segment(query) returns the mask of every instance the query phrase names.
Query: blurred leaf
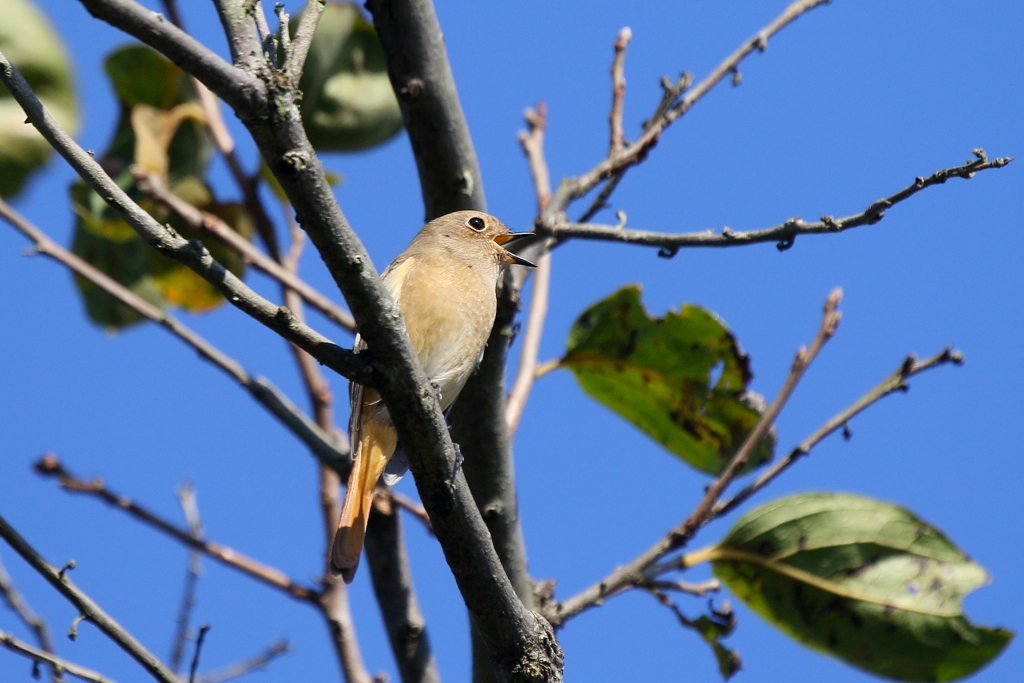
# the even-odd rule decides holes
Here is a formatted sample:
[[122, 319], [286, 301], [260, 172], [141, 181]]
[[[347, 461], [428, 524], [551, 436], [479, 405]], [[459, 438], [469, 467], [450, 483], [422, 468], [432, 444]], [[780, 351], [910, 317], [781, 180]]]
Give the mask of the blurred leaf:
[[[246, 238], [252, 237], [252, 226], [244, 209], [237, 204], [219, 204], [203, 179], [212, 153], [212, 142], [191, 81], [178, 67], [148, 47], [132, 45], [116, 49], [106, 60], [106, 70], [121, 104], [121, 114], [110, 146], [100, 162], [131, 198], [160, 222], [169, 224], [186, 239], [201, 239], [214, 257], [238, 276], [244, 274], [245, 262], [218, 239], [197, 233], [164, 206], [155, 203], [139, 191], [130, 170], [134, 164], [168, 181], [173, 192], [193, 205], [221, 217]], [[220, 304], [223, 297], [209, 284], [184, 266], [159, 254], [140, 239], [133, 229], [92, 190], [79, 181], [70, 188], [76, 220], [73, 250], [111, 276], [160, 307], [174, 304], [194, 312], [206, 311]], [[90, 318], [111, 330], [142, 320], [138, 315], [98, 289], [78, 280]]]
[[[38, 97], [58, 122], [73, 136], [78, 126], [77, 105], [66, 51], [58, 36], [43, 14], [32, 3], [25, 0], [0, 0], [0, 49], [21, 72]], [[30, 174], [44, 164], [50, 153], [50, 147], [34, 127], [25, 122], [26, 115], [4, 86], [0, 84], [0, 196], [11, 197], [21, 190]]]
[[[348, 2], [328, 2], [313, 39], [300, 83], [303, 98], [301, 108], [304, 126], [311, 142], [316, 149], [324, 151], [356, 151], [380, 144], [395, 135], [402, 127], [401, 113], [387, 73], [384, 53], [372, 25], [364, 19], [356, 4]], [[296, 17], [290, 25], [293, 32], [300, 18]]]
[[753, 610], [798, 641], [878, 675], [905, 681], [952, 681], [966, 676], [986, 665], [1003, 650], [1013, 636], [1010, 631], [973, 626], [962, 614], [962, 597], [988, 582], [988, 574], [935, 529], [902, 507], [854, 495], [817, 493], [791, 496], [760, 507], [741, 518], [720, 545], [705, 552], [713, 561], [714, 573]]
[[135, 139], [134, 162], [148, 172], [157, 175], [161, 180], [166, 180], [169, 168], [168, 150], [172, 140], [182, 122], [188, 118], [205, 125], [206, 117], [201, 106], [193, 101], [177, 105], [167, 112], [145, 104], [137, 104], [132, 108], [130, 118], [132, 129]]
[[709, 614], [705, 614], [694, 620], [689, 619], [675, 603], [661, 589], [649, 589], [659, 602], [670, 609], [682, 626], [696, 631], [711, 648], [716, 658], [720, 673], [726, 681], [742, 669], [742, 662], [737, 652], [724, 646], [721, 640], [731, 635], [736, 628], [737, 620], [728, 600], [723, 601], [722, 608], [714, 609], [713, 601], [709, 601]]
[[[573, 371], [584, 390], [593, 398], [608, 406], [693, 467], [713, 475], [721, 472], [760, 417], [759, 406], [764, 400], [746, 389], [750, 379], [749, 360], [727, 328], [714, 314], [689, 304], [678, 313], [671, 311], [663, 318], [651, 318], [643, 307], [638, 286], [628, 286], [588, 308], [572, 326], [562, 364]], [[775, 434], [768, 434], [752, 454], [744, 472], [771, 460]], [[713, 382], [713, 373], [721, 373]]]

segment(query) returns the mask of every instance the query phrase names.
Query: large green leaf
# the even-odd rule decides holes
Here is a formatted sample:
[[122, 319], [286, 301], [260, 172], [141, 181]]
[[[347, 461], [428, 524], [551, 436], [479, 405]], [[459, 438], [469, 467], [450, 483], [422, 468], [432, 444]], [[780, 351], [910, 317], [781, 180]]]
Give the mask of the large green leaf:
[[[358, 7], [351, 2], [328, 2], [313, 38], [300, 83], [303, 96], [301, 112], [307, 134], [315, 149], [326, 151], [351, 151], [364, 149], [382, 143], [397, 133], [402, 127], [401, 113], [387, 73], [384, 53], [372, 25], [364, 19]], [[293, 30], [297, 23], [297, 18], [292, 22]]]
[[[214, 149], [191, 81], [182, 70], [147, 46], [131, 45], [114, 50], [104, 65], [122, 108], [110, 146], [100, 162], [130, 196], [161, 223], [168, 223], [186, 239], [200, 238], [214, 257], [237, 275], [243, 275], [245, 264], [241, 257], [215, 238], [195, 232], [163, 206], [153, 202], [138, 189], [130, 168], [136, 164], [167, 182], [173, 192], [190, 203], [222, 218], [248, 239], [253, 231], [246, 211], [239, 205], [218, 203], [202, 179]], [[196, 312], [208, 310], [223, 302], [219, 293], [187, 267], [163, 256], [143, 242], [131, 227], [95, 193], [80, 181], [70, 188], [76, 221], [72, 250], [121, 283], [161, 308], [171, 304]], [[91, 320], [111, 330], [143, 320], [140, 316], [105, 293], [81, 279], [76, 279]]]
[[[651, 318], [642, 306], [640, 287], [628, 286], [587, 309], [573, 325], [562, 364], [572, 370], [586, 393], [621, 415], [690, 465], [711, 475], [720, 473], [758, 421], [760, 398], [746, 389], [750, 379], [749, 360], [725, 325], [712, 312], [687, 304], [679, 312], [669, 311], [664, 318]], [[755, 448], [745, 471], [770, 461], [775, 441], [772, 433]]]
[[[77, 108], [67, 53], [58, 36], [42, 13], [29, 0], [0, 0], [0, 49], [20, 71], [48, 110], [65, 129], [74, 134], [78, 123]], [[0, 196], [9, 197], [19, 192], [31, 173], [45, 163], [50, 153], [50, 147], [34, 127], [26, 123], [23, 111], [4, 86], [0, 84]]]
[[713, 562], [715, 575], [756, 612], [800, 642], [876, 674], [903, 681], [951, 681], [967, 676], [986, 665], [1005, 648], [1013, 634], [1007, 630], [973, 626], [962, 613], [962, 598], [988, 581], [987, 573], [940, 532], [902, 507], [855, 495], [814, 493], [792, 496], [764, 505], [741, 518], [720, 545], [705, 552]]

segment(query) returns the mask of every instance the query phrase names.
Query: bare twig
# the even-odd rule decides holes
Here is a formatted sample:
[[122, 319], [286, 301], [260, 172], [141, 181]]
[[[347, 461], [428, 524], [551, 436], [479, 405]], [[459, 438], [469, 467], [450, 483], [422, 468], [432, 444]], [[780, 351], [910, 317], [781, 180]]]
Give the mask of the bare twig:
[[727, 500], [716, 503], [712, 513], [712, 517], [719, 517], [731, 511], [767, 485], [796, 461], [805, 456], [819, 443], [834, 432], [845, 429], [851, 419], [872, 405], [893, 392], [910, 390], [906, 381], [910, 377], [932, 368], [951, 363], [959, 365], [965, 361], [962, 353], [949, 347], [929, 359], [918, 361], [914, 355], [908, 356], [896, 371], [851, 405], [831, 418], [821, 427], [802, 442], [783, 458], [759, 475], [755, 481]]
[[[291, 40], [290, 49], [286, 50], [286, 58], [284, 70], [293, 83], [297, 84], [301, 78], [304, 66], [313, 37], [325, 7], [324, 0], [312, 0], [307, 2], [303, 10], [294, 36]], [[286, 34], [288, 30], [286, 21], [282, 28], [282, 35]]]
[[195, 645], [194, 653], [190, 668], [189, 683], [196, 683], [196, 674], [200, 658], [201, 650], [207, 634], [211, 627], [205, 624], [200, 627]]
[[[17, 589], [2, 563], [0, 563], [0, 595], [8, 605], [33, 632], [41, 649], [46, 653], [55, 656], [55, 650], [53, 646], [45, 620], [31, 608]], [[51, 666], [51, 678], [56, 683], [62, 680], [59, 670]]]
[[725, 469], [707, 488], [704, 496], [686, 520], [638, 557], [580, 593], [554, 606], [548, 617], [556, 627], [585, 610], [603, 603], [605, 599], [653, 577], [647, 575], [647, 570], [665, 555], [684, 546], [712, 517], [712, 509], [724, 490], [741, 470], [748, 460], [749, 456], [767, 433], [803, 375], [824, 345], [833, 335], [841, 317], [838, 307], [842, 290], [836, 289], [827, 298], [820, 327], [809, 348], [801, 347], [797, 353], [789, 374], [775, 399], [762, 415], [757, 424], [746, 438]]
[[142, 191], [155, 200], [164, 204], [181, 217], [190, 227], [216, 236], [241, 255], [249, 263], [300, 295], [303, 299], [319, 310], [330, 319], [351, 332], [355, 332], [355, 323], [350, 314], [300, 278], [293, 272], [274, 259], [266, 255], [217, 216], [203, 211], [174, 194], [160, 179], [137, 166], [132, 171]]
[[0, 631], [0, 644], [9, 650], [27, 657], [37, 662], [47, 663], [54, 672], [65, 672], [82, 679], [96, 683], [115, 683], [111, 680], [96, 672], [58, 657], [48, 650], [36, 648], [15, 638], [12, 634]]
[[356, 381], [371, 383], [370, 368], [350, 351], [342, 348], [300, 322], [286, 309], [276, 306], [256, 293], [212, 258], [200, 241], [188, 241], [157, 222], [129, 198], [89, 154], [66, 133], [46, 110], [20, 74], [4, 55], [0, 54], [0, 79], [27, 113], [28, 119], [54, 149], [58, 151], [90, 186], [135, 229], [144, 240], [163, 254], [184, 264], [206, 280], [225, 296], [230, 303], [288, 340], [298, 344], [316, 358], [336, 371]]
[[342, 450], [283, 394], [266, 379], [252, 376], [236, 361], [222, 352], [170, 314], [147, 301], [82, 259], [62, 247], [0, 199], [0, 214], [17, 230], [33, 241], [34, 251], [54, 259], [142, 315], [159, 324], [193, 348], [203, 357], [231, 376], [262, 405], [303, 441], [320, 460], [337, 468], [347, 468], [349, 461], [347, 449]]
[[706, 581], [695, 583], [681, 581], [648, 580], [640, 584], [641, 587], [658, 590], [672, 591], [689, 594], [699, 597], [703, 597], [710, 593], [717, 593], [721, 588], [721, 582], [717, 579], [711, 579]]
[[[530, 307], [526, 325], [518, 370], [506, 404], [506, 416], [510, 435], [515, 433], [536, 375], [537, 359], [548, 303], [551, 268], [551, 252], [546, 244], [538, 259]], [[529, 130], [520, 132], [519, 141], [528, 160], [537, 198], [538, 212], [542, 212], [550, 199], [550, 179], [543, 146], [546, 127], [546, 107], [541, 101], [535, 110], [528, 109], [524, 114]]]
[[61, 575], [58, 569], [49, 563], [0, 516], [0, 536], [60, 593], [70, 602], [91, 622], [141, 665], [155, 678], [162, 683], [180, 683], [175, 675], [164, 664], [107, 614], [81, 590], [77, 588], [66, 574]]
[[422, 505], [406, 496], [391, 489], [388, 494], [392, 502], [399, 507], [404, 509], [418, 519], [424, 526], [429, 533], [433, 536], [433, 532], [429, 516]]
[[[189, 624], [195, 601], [195, 593], [201, 571], [201, 552], [194, 549], [190, 552], [183, 595], [176, 623], [176, 631], [169, 666], [177, 674], [180, 670], [184, 657], [185, 645], [189, 636]], [[194, 485], [190, 481], [186, 481], [177, 489], [176, 493], [188, 524], [190, 536], [201, 541], [203, 529], [197, 503]]]
[[120, 509], [189, 547], [198, 550], [223, 563], [278, 589], [299, 600], [315, 602], [319, 595], [316, 590], [296, 583], [279, 570], [247, 557], [230, 548], [215, 542], [193, 537], [191, 533], [174, 525], [135, 503], [129, 498], [113, 492], [99, 478], [89, 482], [76, 477], [65, 469], [61, 462], [53, 454], [48, 454], [34, 464], [34, 469], [40, 476], [57, 477], [61, 487], [69, 492], [89, 495]]
[[261, 670], [274, 659], [290, 651], [290, 644], [286, 639], [274, 643], [260, 654], [241, 662], [228, 666], [221, 670], [198, 676], [195, 683], [221, 683], [238, 678], [253, 671]]
[[625, 56], [627, 47], [632, 37], [632, 33], [630, 27], [624, 27], [619, 33], [614, 45], [615, 55], [611, 69], [612, 79], [612, 104], [609, 116], [610, 126], [610, 139], [609, 156], [621, 152], [624, 146], [623, 117], [623, 110], [626, 82], [624, 71]]
[[538, 226], [539, 231], [550, 231], [564, 221], [564, 212], [570, 203], [586, 194], [599, 183], [642, 161], [653, 146], [657, 144], [663, 131], [673, 122], [685, 113], [724, 78], [735, 71], [741, 61], [753, 51], [765, 49], [769, 38], [807, 11], [831, 0], [799, 0], [792, 3], [772, 22], [748, 40], [724, 60], [701, 82], [680, 99], [659, 107], [658, 114], [648, 122], [638, 140], [619, 151], [611, 154], [588, 172], [580, 176], [563, 180], [556, 191]]
[[823, 216], [819, 222], [806, 222], [799, 218], [793, 218], [773, 227], [760, 230], [741, 232], [725, 228], [718, 234], [712, 230], [675, 234], [626, 229], [616, 226], [587, 223], [562, 223], [552, 228], [542, 227], [539, 231], [563, 240], [574, 238], [611, 241], [659, 247], [663, 250], [663, 255], [671, 256], [681, 247], [728, 247], [765, 242], [776, 242], [780, 252], [790, 248], [798, 235], [836, 233], [860, 226], [878, 223], [884, 217], [886, 210], [928, 187], [944, 183], [952, 177], [970, 179], [979, 171], [1005, 167], [1013, 158], [997, 158], [990, 161], [981, 149], [975, 151], [977, 158], [963, 165], [940, 170], [927, 177], [919, 177], [910, 185], [885, 198], [875, 201], [862, 212], [842, 218]]

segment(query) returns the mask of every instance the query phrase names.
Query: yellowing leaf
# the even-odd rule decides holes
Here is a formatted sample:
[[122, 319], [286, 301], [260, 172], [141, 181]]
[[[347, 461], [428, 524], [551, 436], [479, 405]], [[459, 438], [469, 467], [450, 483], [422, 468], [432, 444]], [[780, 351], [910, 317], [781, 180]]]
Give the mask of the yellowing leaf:
[[190, 119], [202, 124], [206, 124], [206, 116], [201, 106], [194, 102], [186, 102], [166, 111], [144, 104], [137, 104], [132, 109], [130, 119], [135, 138], [134, 161], [146, 171], [157, 176], [162, 180], [166, 180], [169, 168], [168, 148], [183, 120]]

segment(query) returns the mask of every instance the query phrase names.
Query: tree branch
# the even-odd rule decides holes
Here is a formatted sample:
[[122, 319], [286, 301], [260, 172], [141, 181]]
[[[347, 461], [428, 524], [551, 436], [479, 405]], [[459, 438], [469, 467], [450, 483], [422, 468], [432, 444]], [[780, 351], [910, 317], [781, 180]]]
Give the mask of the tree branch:
[[[549, 249], [545, 248], [537, 261], [532, 297], [523, 340], [518, 370], [506, 404], [506, 416], [509, 432], [514, 434], [516, 430], [535, 378], [540, 342], [547, 310], [551, 269], [551, 255]], [[550, 199], [550, 178], [543, 147], [546, 124], [546, 106], [541, 101], [535, 110], [527, 109], [524, 115], [529, 131], [521, 131], [518, 137], [521, 146], [527, 157], [535, 188], [539, 213], [543, 211]]]
[[[160, 52], [187, 72], [195, 76], [239, 113], [246, 116], [260, 117], [266, 108], [266, 90], [263, 84], [250, 73], [230, 65], [212, 51], [157, 13], [132, 0], [81, 0], [82, 4], [92, 15], [141, 40]], [[229, 40], [229, 44], [248, 60], [250, 48]]]
[[42, 476], [57, 478], [61, 487], [68, 492], [84, 494], [94, 497], [114, 507], [120, 508], [135, 518], [153, 527], [188, 547], [202, 552], [226, 565], [278, 589], [299, 600], [316, 603], [319, 594], [315, 589], [298, 584], [281, 571], [252, 559], [224, 545], [192, 536], [189, 530], [179, 528], [132, 501], [127, 497], [114, 493], [98, 478], [88, 482], [76, 477], [65, 469], [60, 461], [53, 454], [48, 454], [35, 463], [34, 470]]
[[88, 184], [135, 229], [144, 240], [163, 254], [186, 265], [211, 284], [238, 308], [280, 335], [297, 344], [320, 361], [350, 379], [369, 383], [369, 368], [349, 350], [343, 349], [315, 331], [299, 322], [287, 309], [276, 306], [257, 294], [215, 260], [199, 240], [187, 241], [168, 227], [162, 226], [130, 199], [89, 154], [84, 151], [59, 125], [45, 109], [19, 73], [4, 55], [0, 54], [0, 79], [19, 103], [32, 123], [54, 149], [58, 151]]
[[[256, 12], [263, 18], [261, 1], [252, 0], [248, 3], [243, 0], [213, 0], [228, 41], [233, 63], [251, 73], [260, 70], [263, 66], [263, 46], [256, 32]], [[105, 16], [101, 18], [129, 33], [127, 29], [116, 25]], [[257, 11], [256, 4], [261, 4]]]
[[[185, 584], [176, 624], [176, 631], [169, 666], [176, 674], [180, 672], [184, 656], [185, 646], [189, 637], [189, 625], [195, 602], [195, 593], [201, 571], [201, 552], [192, 548], [189, 554]], [[198, 509], [194, 485], [187, 480], [175, 490], [188, 525], [190, 535], [200, 541], [204, 532]]]
[[564, 213], [570, 203], [586, 194], [603, 180], [609, 178], [642, 161], [659, 140], [663, 131], [690, 108], [730, 73], [735, 73], [741, 61], [753, 51], [766, 49], [768, 39], [801, 15], [819, 5], [827, 3], [831, 0], [799, 0], [792, 3], [771, 23], [749, 39], [721, 63], [700, 83], [687, 93], [685, 97], [667, 106], [659, 107], [660, 114], [648, 122], [643, 133], [637, 141], [618, 152], [614, 152], [588, 172], [580, 176], [563, 180], [556, 191], [551, 202], [539, 221], [538, 228], [547, 231], [564, 222]]
[[248, 240], [243, 237], [217, 216], [203, 211], [172, 193], [162, 180], [137, 166], [132, 171], [141, 191], [153, 199], [164, 204], [177, 214], [191, 227], [218, 237], [239, 254], [250, 264], [300, 295], [305, 301], [322, 312], [327, 317], [351, 333], [355, 331], [355, 323], [350, 314], [300, 278], [293, 272], [262, 252]]
[[[313, 356], [357, 382], [379, 390], [394, 420], [400, 439], [405, 444], [420, 495], [431, 516], [432, 524], [462, 594], [482, 629], [489, 652], [499, 668], [515, 681], [539, 672], [561, 678], [561, 654], [551, 630], [522, 604], [502, 569], [498, 556], [456, 460], [454, 447], [435, 395], [410, 344], [399, 310], [380, 280], [365, 249], [346, 221], [302, 126], [297, 105], [297, 91], [269, 76], [264, 83], [268, 93], [266, 116], [250, 116], [248, 112], [238, 111], [295, 209], [299, 221], [310, 236], [347, 301], [375, 363], [372, 378], [357, 377], [351, 364], [327, 363], [322, 348], [303, 346]], [[131, 33], [146, 43], [150, 37], [143, 30]], [[474, 180], [473, 196], [483, 199]], [[285, 338], [302, 342], [292, 333]], [[444, 159], [433, 159], [440, 169]], [[441, 45], [438, 31], [433, 44]]]
[[[45, 620], [29, 606], [15, 586], [11, 578], [7, 573], [2, 563], [0, 563], [0, 594], [8, 605], [33, 632], [42, 650], [51, 655], [55, 655], [55, 650], [53, 646]], [[54, 683], [59, 683], [62, 679], [59, 669], [51, 666], [51, 676]]]
[[425, 621], [417, 599], [397, 508], [390, 496], [377, 495], [372, 508], [366, 538], [365, 548], [375, 595], [383, 617], [402, 683], [439, 683], [441, 679], [430, 645]]
[[48, 562], [0, 516], [0, 536], [60, 593], [79, 610], [80, 614], [91, 622], [134, 659], [156, 679], [162, 683], [180, 683], [176, 676], [156, 657], [115, 621], [71, 581], [63, 570], [59, 570]]
[[347, 470], [350, 460], [347, 448], [342, 450], [279, 390], [264, 378], [252, 377], [239, 363], [222, 352], [169, 313], [147, 301], [82, 259], [62, 247], [0, 199], [0, 215], [16, 229], [33, 241], [33, 249], [59, 262], [137, 312], [160, 325], [192, 347], [203, 357], [233, 378], [295, 435], [323, 462], [332, 467]]
[[970, 179], [978, 172], [1006, 166], [1014, 159], [1005, 157], [989, 160], [983, 150], [977, 149], [973, 151], [977, 158], [963, 165], [940, 170], [927, 177], [919, 177], [910, 185], [885, 198], [873, 202], [863, 212], [842, 218], [823, 216], [819, 222], [808, 223], [798, 218], [793, 218], [773, 227], [754, 231], [740, 232], [725, 228], [718, 234], [711, 230], [699, 232], [673, 234], [627, 229], [616, 226], [587, 223], [562, 223], [552, 227], [538, 227], [538, 231], [563, 240], [574, 238], [621, 242], [662, 248], [660, 255], [671, 256], [681, 247], [728, 247], [763, 242], [777, 242], [778, 250], [783, 251], [793, 246], [795, 238], [800, 235], [837, 233], [856, 227], [878, 223], [885, 215], [886, 210], [911, 197], [926, 188], [944, 183], [952, 177]]
[[0, 644], [9, 650], [25, 656], [37, 662], [42, 662], [48, 664], [54, 672], [65, 672], [82, 679], [96, 683], [115, 683], [111, 680], [96, 672], [58, 657], [48, 650], [38, 649], [17, 639], [11, 634], [0, 631]]
[[[291, 39], [290, 49], [286, 50], [286, 59], [284, 67], [284, 71], [296, 85], [300, 81], [307, 56], [317, 27], [325, 7], [325, 0], [308, 0], [302, 12], [295, 34]], [[282, 36], [287, 32], [287, 27], [282, 27]]]
[[624, 147], [623, 111], [626, 82], [624, 72], [625, 55], [627, 47], [632, 37], [632, 33], [629, 27], [622, 28], [614, 45], [615, 56], [611, 70], [613, 87], [612, 92], [612, 107], [609, 115], [610, 127], [610, 137], [609, 156], [621, 152]]
[[197, 683], [221, 683], [241, 677], [251, 672], [264, 669], [273, 659], [290, 652], [290, 643], [286, 640], [281, 640], [274, 643], [263, 652], [256, 656], [218, 671], [202, 675], [197, 678]]
[[786, 455], [757, 477], [755, 481], [727, 500], [721, 501], [714, 506], [712, 513], [712, 519], [727, 514], [770, 483], [799, 459], [809, 454], [816, 445], [833, 433], [841, 429], [846, 430], [850, 420], [875, 403], [892, 393], [898, 391], [905, 392], [910, 390], [906, 380], [913, 376], [929, 369], [950, 363], [957, 365], [963, 364], [964, 358], [962, 353], [949, 347], [932, 357], [919, 362], [914, 355], [908, 356], [896, 371], [847, 408], [838, 413]]
[[486, 203], [479, 166], [449, 64], [440, 26], [431, 0], [368, 0], [366, 6], [373, 16], [374, 24], [387, 58], [389, 76], [400, 106], [418, 169], [427, 221], [454, 211], [466, 209], [486, 211]]
[[809, 348], [801, 347], [797, 353], [790, 372], [775, 399], [763, 414], [754, 428], [737, 451], [724, 471], [707, 488], [703, 498], [683, 523], [670, 531], [667, 535], [638, 557], [580, 593], [552, 607], [549, 619], [556, 628], [585, 610], [603, 603], [605, 599], [618, 593], [629, 587], [639, 585], [649, 578], [647, 570], [668, 553], [683, 547], [712, 517], [713, 507], [725, 489], [743, 468], [754, 449], [768, 432], [798, 383], [823, 346], [833, 335], [841, 317], [838, 307], [842, 290], [836, 289], [827, 298], [820, 327]]

